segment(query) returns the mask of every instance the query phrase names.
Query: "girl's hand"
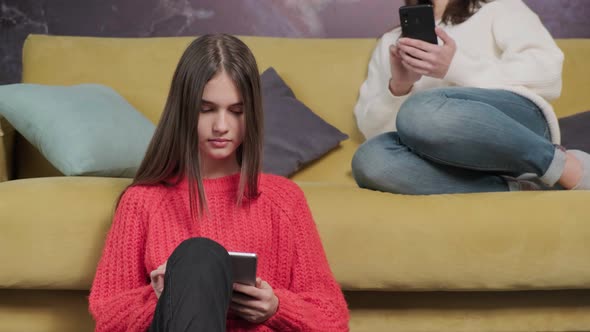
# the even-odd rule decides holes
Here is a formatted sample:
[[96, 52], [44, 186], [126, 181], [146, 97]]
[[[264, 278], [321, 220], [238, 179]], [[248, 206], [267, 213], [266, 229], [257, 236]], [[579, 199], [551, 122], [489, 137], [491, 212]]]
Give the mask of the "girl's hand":
[[154, 290], [157, 297], [159, 299], [164, 287], [164, 276], [166, 271], [166, 267], [167, 261], [166, 261], [155, 270], [151, 271], [150, 274], [151, 285]]
[[436, 27], [436, 33], [444, 43], [443, 45], [436, 45], [419, 40], [407, 38], [401, 38], [398, 42], [398, 47], [400, 51], [402, 65], [412, 72], [419, 74], [441, 79], [446, 75], [456, 51], [456, 43], [442, 28]]
[[255, 286], [251, 286], [235, 283], [233, 285], [234, 292], [232, 297], [232, 301], [230, 305], [230, 310], [242, 318], [253, 323], [262, 323], [274, 315], [278, 308], [279, 301], [272, 288], [268, 283], [257, 277]]

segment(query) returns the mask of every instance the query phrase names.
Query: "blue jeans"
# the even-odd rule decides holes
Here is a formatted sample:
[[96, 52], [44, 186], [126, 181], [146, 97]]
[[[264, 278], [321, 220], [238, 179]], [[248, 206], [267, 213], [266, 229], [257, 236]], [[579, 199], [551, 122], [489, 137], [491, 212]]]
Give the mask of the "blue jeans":
[[397, 131], [381, 134], [367, 141], [359, 147], [352, 161], [352, 174], [360, 187], [387, 192], [406, 194], [427, 194], [493, 192], [508, 191], [509, 185], [505, 176], [516, 177], [525, 173], [534, 173], [549, 187], [554, 185], [562, 174], [565, 163], [565, 153], [552, 144], [548, 126], [542, 111], [528, 99], [508, 91], [458, 87], [434, 89], [416, 93], [407, 99], [401, 107], [396, 119]]

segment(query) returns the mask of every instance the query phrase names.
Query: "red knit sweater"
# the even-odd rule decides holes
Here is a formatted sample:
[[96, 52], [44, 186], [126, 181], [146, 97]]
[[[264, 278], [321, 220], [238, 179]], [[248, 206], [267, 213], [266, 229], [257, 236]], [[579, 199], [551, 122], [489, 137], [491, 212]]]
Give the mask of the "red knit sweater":
[[229, 251], [253, 252], [258, 254], [258, 275], [272, 286], [280, 303], [275, 315], [262, 324], [252, 324], [240, 319], [227, 319], [228, 331], [348, 331], [348, 310], [342, 293], [330, 270], [317, 230], [303, 193], [297, 185], [285, 178], [269, 175], [261, 175], [259, 185], [260, 196], [240, 208], [236, 207], [236, 194], [239, 182], [239, 174], [221, 178], [203, 180], [210, 214], [197, 221], [191, 221], [189, 210], [188, 184], [184, 182], [174, 187], [156, 186], [137, 186], [129, 188], [123, 196], [114, 217], [92, 287], [90, 297], [90, 311], [96, 321], [96, 331], [146, 331], [151, 322], [157, 301], [156, 295], [149, 283], [149, 273], [167, 260], [178, 244], [189, 237], [206, 237], [217, 241]]

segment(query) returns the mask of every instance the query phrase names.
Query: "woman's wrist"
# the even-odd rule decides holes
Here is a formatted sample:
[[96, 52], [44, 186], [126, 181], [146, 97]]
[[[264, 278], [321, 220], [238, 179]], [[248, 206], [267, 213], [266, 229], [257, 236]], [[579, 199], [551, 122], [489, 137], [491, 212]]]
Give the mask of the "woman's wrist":
[[413, 87], [413, 83], [400, 82], [396, 82], [391, 79], [389, 81], [389, 89], [391, 93], [395, 96], [403, 96], [408, 94], [412, 88]]

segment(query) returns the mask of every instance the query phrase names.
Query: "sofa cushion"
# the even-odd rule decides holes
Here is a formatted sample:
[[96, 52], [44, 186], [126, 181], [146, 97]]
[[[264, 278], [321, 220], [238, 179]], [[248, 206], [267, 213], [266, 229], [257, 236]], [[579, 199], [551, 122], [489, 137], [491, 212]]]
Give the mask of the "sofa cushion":
[[116, 201], [121, 192], [130, 184], [131, 180], [122, 178], [88, 177], [48, 177], [41, 178], [7, 181], [0, 184], [0, 264], [4, 266], [0, 270], [0, 288], [37, 289], [88, 290], [92, 281], [112, 219]]
[[[300, 183], [308, 201], [319, 231], [331, 269], [342, 287], [348, 290], [526, 290], [534, 289], [590, 288], [590, 231], [587, 205], [590, 198], [590, 191], [557, 191], [418, 196], [404, 196], [366, 190], [347, 185]], [[129, 183], [128, 179], [85, 177], [56, 177], [8, 181], [0, 185], [0, 288], [89, 289], [111, 221], [116, 198]]]
[[590, 111], [587, 111], [558, 119], [561, 130], [561, 144], [568, 149], [578, 149], [583, 151], [590, 152]]
[[86, 84], [71, 86], [55, 86], [31, 84], [13, 84], [0, 87], [0, 113], [64, 175], [92, 175], [122, 177], [132, 177], [138, 168], [154, 130], [154, 125], [111, 88], [96, 84]]
[[322, 119], [295, 97], [294, 93], [278, 74], [272, 66], [261, 75], [265, 121], [264, 134], [264, 157], [263, 170], [266, 172], [286, 176], [292, 175], [303, 166], [319, 158], [337, 146], [342, 141], [349, 137]]

